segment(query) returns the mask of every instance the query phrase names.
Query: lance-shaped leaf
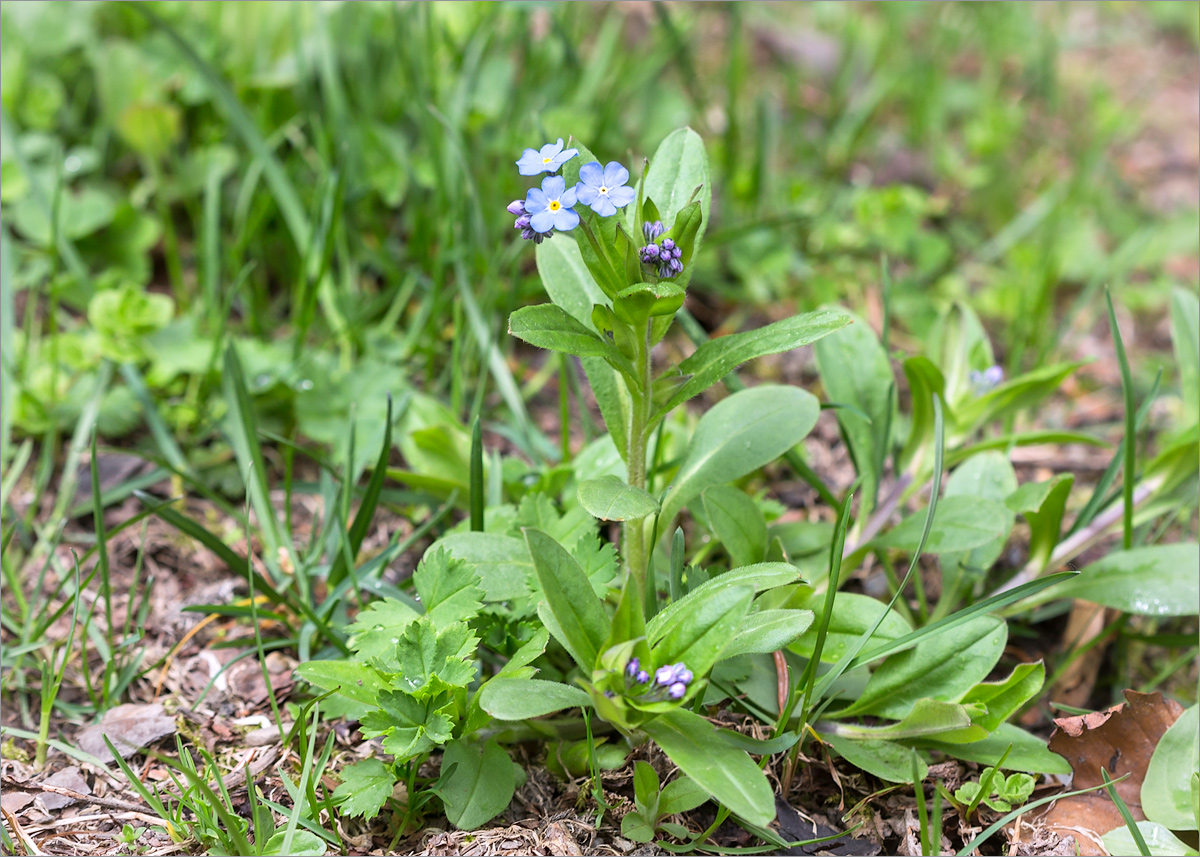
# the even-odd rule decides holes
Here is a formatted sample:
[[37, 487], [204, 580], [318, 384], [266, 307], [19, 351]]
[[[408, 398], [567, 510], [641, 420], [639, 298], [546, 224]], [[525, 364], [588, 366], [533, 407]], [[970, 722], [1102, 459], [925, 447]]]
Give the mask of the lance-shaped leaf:
[[525, 528], [524, 534], [544, 596], [544, 605], [557, 627], [550, 626], [551, 632], [567, 650], [586, 675], [593, 669], [599, 652], [610, 631], [610, 620], [585, 571], [566, 549], [545, 533], [533, 528]]
[[712, 339], [702, 345], [690, 356], [680, 363], [678, 369], [684, 376], [691, 376], [675, 393], [659, 411], [656, 417], [661, 417], [678, 405], [705, 391], [742, 363], [756, 358], [789, 350], [811, 343], [849, 324], [852, 318], [840, 310], [822, 310], [785, 319], [755, 330]]
[[583, 480], [579, 485], [577, 493], [580, 504], [592, 515], [600, 520], [614, 521], [637, 520], [657, 513], [660, 509], [658, 501], [644, 490], [630, 485], [612, 474], [596, 479]]
[[683, 709], [674, 709], [647, 722], [643, 728], [681, 770], [709, 794], [735, 814], [753, 824], [765, 827], [775, 816], [773, 791], [765, 775], [746, 753], [720, 740], [713, 725], [698, 715]]
[[611, 343], [605, 340], [561, 308], [553, 304], [543, 304], [517, 310], [509, 316], [509, 333], [538, 347], [582, 357], [599, 357], [632, 379], [636, 377], [632, 363]]
[[672, 487], [664, 500], [661, 521], [668, 522], [688, 503], [708, 487], [737, 479], [776, 459], [801, 441], [813, 427], [819, 414], [819, 403], [812, 395], [798, 388], [775, 385], [760, 385], [731, 395], [714, 406], [700, 419]]
[[480, 691], [480, 705], [485, 712], [500, 720], [518, 721], [545, 715], [567, 708], [575, 708], [591, 705], [591, 700], [587, 693], [580, 688], [558, 682], [535, 679], [497, 678], [490, 679]]

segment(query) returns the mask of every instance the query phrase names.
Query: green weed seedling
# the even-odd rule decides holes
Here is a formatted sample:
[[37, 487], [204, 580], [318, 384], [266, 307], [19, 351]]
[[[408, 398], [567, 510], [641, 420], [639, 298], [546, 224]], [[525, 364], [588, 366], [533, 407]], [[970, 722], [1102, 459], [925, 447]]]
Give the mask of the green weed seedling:
[[680, 825], [662, 820], [673, 815], [695, 809], [709, 799], [708, 793], [686, 777], [677, 778], [665, 787], [661, 787], [657, 772], [647, 762], [637, 761], [634, 768], [635, 808], [621, 819], [621, 831], [623, 836], [636, 842], [651, 842], [659, 831], [679, 839], [690, 838], [688, 830]]
[[978, 781], [970, 781], [955, 790], [955, 799], [973, 809], [981, 802], [997, 812], [1005, 813], [1027, 800], [1032, 793], [1035, 785], [1033, 778], [1027, 774], [1013, 773], [1007, 776], [991, 767], [982, 770]]

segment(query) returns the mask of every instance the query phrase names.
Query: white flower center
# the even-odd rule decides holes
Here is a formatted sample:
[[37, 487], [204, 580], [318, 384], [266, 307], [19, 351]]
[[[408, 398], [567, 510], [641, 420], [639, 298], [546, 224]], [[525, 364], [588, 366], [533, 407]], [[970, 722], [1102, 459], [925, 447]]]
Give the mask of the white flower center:
[[608, 188], [604, 186], [601, 186], [598, 190], [598, 192], [602, 195], [607, 195], [608, 193]]

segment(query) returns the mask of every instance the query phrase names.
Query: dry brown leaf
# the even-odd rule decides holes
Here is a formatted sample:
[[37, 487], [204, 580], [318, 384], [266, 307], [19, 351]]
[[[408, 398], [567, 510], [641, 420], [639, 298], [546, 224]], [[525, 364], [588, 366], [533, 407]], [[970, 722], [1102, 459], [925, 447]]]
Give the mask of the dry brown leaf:
[[[1146, 819], [1141, 807], [1141, 786], [1152, 754], [1163, 734], [1182, 713], [1182, 707], [1158, 693], [1144, 694], [1127, 689], [1124, 693], [1127, 702], [1101, 712], [1055, 720], [1057, 729], [1050, 739], [1048, 748], [1069, 760], [1074, 773], [1072, 788], [1079, 789], [1103, 785], [1102, 767], [1114, 779], [1129, 774], [1128, 778], [1115, 785], [1117, 792], [1125, 802], [1135, 820]], [[1105, 792], [1094, 792], [1057, 800], [1042, 818], [1043, 826], [1062, 836], [1075, 836], [1082, 856], [1107, 854], [1100, 840], [1101, 835], [1124, 824], [1121, 814]]]
[[176, 731], [175, 717], [166, 715], [163, 703], [149, 704], [123, 704], [108, 710], [98, 723], [83, 729], [76, 737], [76, 747], [107, 763], [113, 759], [104, 741], [106, 734], [122, 757], [127, 757], [151, 743]]

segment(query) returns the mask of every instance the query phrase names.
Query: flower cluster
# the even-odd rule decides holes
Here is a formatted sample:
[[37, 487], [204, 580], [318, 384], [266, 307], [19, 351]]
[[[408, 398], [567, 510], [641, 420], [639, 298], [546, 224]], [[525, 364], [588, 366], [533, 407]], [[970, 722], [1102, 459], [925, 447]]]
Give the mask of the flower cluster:
[[994, 365], [983, 371], [971, 370], [969, 377], [970, 383], [976, 395], [983, 395], [998, 386], [1004, 379], [1004, 372], [1001, 366]]
[[682, 251], [670, 237], [663, 240], [660, 244], [656, 241], [666, 230], [660, 220], [643, 224], [644, 236], [648, 243], [640, 249], [639, 254], [643, 264], [656, 266], [656, 275], [661, 279], [676, 276], [683, 272]]
[[539, 188], [530, 188], [525, 200], [515, 200], [508, 207], [508, 211], [517, 217], [513, 227], [521, 231], [522, 238], [540, 243], [556, 231], [569, 231], [578, 225], [580, 218], [573, 208], [578, 202], [587, 205], [599, 216], [610, 216], [634, 200], [636, 192], [627, 185], [629, 173], [622, 165], [613, 161], [602, 167], [597, 160], [581, 166], [577, 185], [567, 189], [565, 179], [556, 172], [579, 153], [576, 148], [564, 149], [564, 141], [560, 137], [556, 143], [546, 144], [539, 151], [528, 147], [516, 164], [521, 175], [532, 176], [549, 173]]
[[660, 667], [655, 671], [652, 684], [650, 675], [642, 668], [639, 659], [635, 657], [630, 660], [625, 669], [625, 682], [627, 692], [635, 692], [646, 701], [653, 701], [664, 697], [676, 700], [682, 699], [686, 694], [688, 686], [695, 676], [682, 662]]

